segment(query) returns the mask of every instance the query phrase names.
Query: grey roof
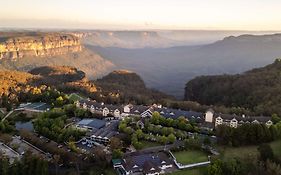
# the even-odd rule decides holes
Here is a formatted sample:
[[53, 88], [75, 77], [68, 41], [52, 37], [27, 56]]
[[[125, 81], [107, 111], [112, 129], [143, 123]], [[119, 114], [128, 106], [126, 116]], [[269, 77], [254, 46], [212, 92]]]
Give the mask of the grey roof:
[[235, 118], [239, 123], [240, 121], [247, 122], [245, 121], [254, 122], [252, 121], [256, 120], [260, 122], [263, 122], [264, 123], [272, 119], [270, 118], [272, 117], [264, 116], [245, 116], [245, 117], [233, 114], [234, 115], [228, 114], [224, 114], [216, 113], [215, 115], [216, 119], [217, 117], [221, 117], [223, 120], [228, 121], [229, 121]]
[[154, 110], [160, 113], [160, 115], [161, 115], [167, 118], [171, 118], [175, 119], [180, 117], [182, 116], [188, 119], [189, 120], [198, 120], [200, 117], [200, 119], [204, 119], [204, 114], [199, 112], [191, 111], [186, 111], [177, 109], [163, 108], [157, 108]]
[[[165, 165], [161, 162], [165, 161], [166, 163], [164, 164], [168, 165], [173, 163], [172, 162], [167, 155], [163, 152], [159, 152], [157, 153], [150, 153], [135, 155], [130, 155], [125, 158], [122, 163], [125, 169], [128, 171], [132, 170], [134, 172], [144, 170], [145, 167], [148, 168], [154, 167], [156, 170], [158, 166]], [[133, 167], [136, 165], [138, 167]]]
[[118, 126], [119, 122], [117, 121], [113, 121], [115, 122], [112, 122], [107, 126], [95, 131], [91, 132], [91, 135], [98, 137], [101, 136], [99, 137], [105, 138], [105, 137], [109, 139], [118, 134], [117, 129], [118, 131]]
[[104, 120], [94, 119], [85, 119], [81, 120], [78, 124], [80, 126], [85, 126], [93, 128], [99, 129], [105, 126], [106, 122]]
[[23, 107], [24, 109], [33, 110], [45, 111], [51, 108], [52, 107], [48, 104], [41, 102], [37, 102], [35, 103], [25, 104], [21, 104], [20, 108]]
[[149, 106], [137, 105], [136, 105], [132, 107], [130, 111], [130, 113], [134, 114], [139, 115], [144, 112], [150, 108]]
[[151, 174], [156, 173], [161, 171], [161, 169], [156, 165], [152, 162], [150, 161], [146, 161], [143, 166], [143, 173], [146, 174]]
[[207, 111], [214, 113], [216, 112], [211, 108], [209, 108], [209, 110], [208, 108], [206, 112], [209, 112]]

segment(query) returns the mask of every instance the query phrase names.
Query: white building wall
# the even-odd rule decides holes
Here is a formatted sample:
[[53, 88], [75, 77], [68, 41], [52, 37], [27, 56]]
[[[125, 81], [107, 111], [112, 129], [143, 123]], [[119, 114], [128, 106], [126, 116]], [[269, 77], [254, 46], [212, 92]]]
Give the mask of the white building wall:
[[215, 126], [217, 126], [223, 124], [223, 119], [221, 117], [217, 117], [215, 122]]
[[127, 105], [125, 106], [124, 107], [124, 112], [126, 113], [130, 113], [130, 107], [131, 106]]
[[109, 109], [105, 107], [103, 110], [103, 116], [105, 116], [106, 117], [109, 113]]
[[213, 121], [213, 117], [214, 113], [211, 111], [207, 111], [205, 115], [205, 122], [209, 122], [212, 123]]

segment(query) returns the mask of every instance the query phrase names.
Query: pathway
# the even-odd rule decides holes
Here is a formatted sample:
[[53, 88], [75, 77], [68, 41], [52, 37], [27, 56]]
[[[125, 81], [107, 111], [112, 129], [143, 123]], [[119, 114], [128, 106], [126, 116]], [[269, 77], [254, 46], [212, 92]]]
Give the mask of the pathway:
[[14, 110], [13, 110], [9, 112], [1, 121], [2, 122], [14, 112]]

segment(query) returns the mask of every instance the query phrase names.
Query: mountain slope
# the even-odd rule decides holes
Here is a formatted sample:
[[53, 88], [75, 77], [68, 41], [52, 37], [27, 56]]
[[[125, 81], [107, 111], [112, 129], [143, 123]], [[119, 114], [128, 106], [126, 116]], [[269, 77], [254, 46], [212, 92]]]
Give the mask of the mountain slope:
[[39, 67], [32, 70], [28, 73], [19, 71], [11, 71], [7, 70], [3, 71], [0, 71], [0, 95], [5, 94], [9, 96], [14, 96], [21, 92], [26, 92], [35, 87], [45, 86], [46, 85], [60, 90], [64, 92], [73, 92], [93, 93], [97, 92], [96, 86], [85, 77], [85, 73], [73, 67], [63, 66], [58, 66], [54, 67]]
[[54, 87], [59, 90], [65, 92], [81, 92], [87, 94], [93, 93], [97, 92], [97, 88], [96, 85], [91, 82], [86, 78], [86, 74], [82, 71], [77, 69], [78, 68], [67, 66], [45, 66], [41, 67], [38, 67], [29, 71], [29, 73], [37, 77], [34, 81], [30, 81], [29, 83], [36, 86], [45, 85], [49, 86]]
[[185, 100], [193, 100], [203, 104], [207, 104], [233, 106], [238, 106], [248, 108], [260, 114], [269, 115], [273, 113], [277, 113], [281, 115], [281, 60], [277, 59], [274, 63], [264, 67], [251, 70], [242, 74], [230, 75], [204, 76], [198, 77], [190, 81], [186, 84], [185, 93]]
[[102, 97], [103, 96], [105, 96], [109, 103], [129, 103], [146, 104], [150, 104], [154, 103], [163, 99], [173, 99], [172, 97], [158, 91], [147, 88], [144, 82], [140, 76], [133, 72], [126, 70], [116, 70], [118, 71], [114, 71], [107, 75], [102, 78], [95, 81], [95, 84], [101, 88]]
[[106, 102], [111, 104], [118, 103], [124, 104], [125, 103], [150, 104], [158, 102], [164, 99], [173, 99], [173, 98], [165, 94], [155, 90], [148, 89], [139, 75], [129, 71], [121, 70], [112, 72], [103, 78], [95, 81], [90, 81], [85, 77], [85, 73], [73, 67], [65, 66], [46, 66], [42, 67], [38, 67], [30, 71], [29, 73], [17, 71], [0, 71], [0, 97], [4, 94], [8, 96], [11, 99], [17, 101], [21, 95], [37, 89], [46, 89], [46, 87], [52, 87], [62, 92], [69, 93], [76, 92], [81, 93], [88, 97], [91, 97], [96, 100], [102, 102]]

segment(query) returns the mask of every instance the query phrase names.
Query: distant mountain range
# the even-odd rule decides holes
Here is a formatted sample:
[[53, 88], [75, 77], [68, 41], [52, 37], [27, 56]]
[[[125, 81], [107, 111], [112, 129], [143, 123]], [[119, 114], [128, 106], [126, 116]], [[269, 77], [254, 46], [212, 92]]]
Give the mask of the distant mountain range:
[[160, 36], [158, 32], [150, 31], [91, 31], [93, 32], [80, 33], [80, 35], [84, 44], [86, 44], [103, 47], [110, 47], [131, 48], [143, 48], [150, 47], [154, 48], [163, 47], [171, 47], [175, 45], [181, 45], [181, 42], [171, 39]]
[[210, 44], [194, 46], [182, 46], [167, 48], [153, 48], [131, 49], [112, 47], [107, 48], [94, 46], [88, 46], [89, 49], [94, 51], [103, 57], [108, 59], [121, 69], [129, 69], [141, 75], [148, 86], [176, 96], [179, 98], [183, 98], [185, 82], [199, 75], [230, 74], [240, 73], [249, 69], [266, 65], [272, 62], [275, 58], [279, 58], [281, 55], [281, 34], [274, 34], [272, 35], [243, 35], [235, 37], [231, 36]]
[[[270, 63], [276, 58], [281, 57], [281, 34], [259, 35], [243, 35], [237, 36], [244, 31], [77, 31], [41, 32], [23, 31], [21, 32], [0, 32], [0, 54], [2, 59], [0, 61], [0, 69], [27, 71], [37, 67], [48, 66], [73, 66], [86, 73], [87, 78], [92, 79], [99, 78], [116, 69], [124, 69], [133, 71], [142, 77], [147, 87], [159, 90], [182, 99], [184, 95], [185, 82], [199, 75], [231, 74], [240, 73], [249, 69], [266, 65]], [[226, 35], [225, 39], [217, 40]], [[212, 41], [217, 41], [210, 44], [206, 44]], [[250, 32], [256, 34], [261, 32]], [[234, 36], [227, 36], [233, 34]]]
[[265, 31], [262, 32], [258, 31], [229, 31], [191, 30], [165, 30], [143, 31], [112, 31], [92, 30], [87, 31], [62, 31], [65, 33], [74, 35], [80, 38], [84, 44], [89, 45], [104, 47], [112, 47], [133, 49], [136, 48], [165, 48], [179, 46], [186, 46], [208, 44], [217, 41], [225, 37], [230, 36], [238, 36], [244, 34], [270, 34], [274, 33]]

